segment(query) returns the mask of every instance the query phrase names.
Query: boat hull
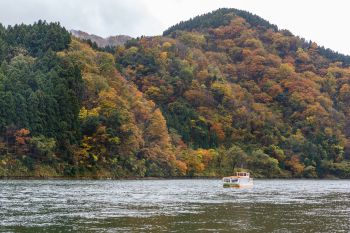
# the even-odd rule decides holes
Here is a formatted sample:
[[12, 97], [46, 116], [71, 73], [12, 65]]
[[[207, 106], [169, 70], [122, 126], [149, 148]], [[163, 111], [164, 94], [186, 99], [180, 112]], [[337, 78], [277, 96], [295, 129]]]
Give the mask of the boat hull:
[[225, 188], [248, 188], [253, 187], [253, 186], [252, 182], [251, 184], [236, 184], [228, 183], [224, 183], [223, 186]]
[[241, 186], [238, 184], [234, 184], [224, 183], [223, 186], [225, 188], [230, 188], [230, 187], [234, 188], [238, 188]]

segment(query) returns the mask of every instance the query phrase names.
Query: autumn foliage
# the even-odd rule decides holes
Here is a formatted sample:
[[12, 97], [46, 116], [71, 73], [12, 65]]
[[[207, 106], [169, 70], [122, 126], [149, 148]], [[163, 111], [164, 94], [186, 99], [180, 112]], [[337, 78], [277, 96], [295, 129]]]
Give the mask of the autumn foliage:
[[[7, 29], [0, 27], [0, 57], [2, 64], [0, 70], [0, 176], [44, 174], [41, 168], [50, 168], [51, 174], [62, 176], [84, 177], [217, 176], [229, 175], [239, 169], [249, 169], [255, 177], [350, 177], [350, 58], [295, 36], [287, 30], [280, 30], [262, 18], [244, 11], [232, 9], [221, 9], [178, 24], [165, 31], [163, 36], [137, 38], [113, 49], [93, 48], [89, 44], [76, 38], [67, 38], [68, 33], [58, 25], [41, 22], [32, 26], [23, 25]], [[29, 40], [37, 37], [38, 33], [45, 38], [33, 46]], [[48, 40], [53, 32], [62, 36], [53, 41]], [[29, 33], [23, 39], [21, 31]]]

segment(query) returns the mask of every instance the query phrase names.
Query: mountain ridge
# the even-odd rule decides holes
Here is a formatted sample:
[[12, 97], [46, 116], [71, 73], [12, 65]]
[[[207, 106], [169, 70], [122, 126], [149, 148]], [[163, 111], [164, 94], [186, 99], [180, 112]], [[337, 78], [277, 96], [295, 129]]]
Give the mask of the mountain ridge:
[[121, 35], [109, 36], [104, 38], [100, 36], [88, 33], [80, 30], [75, 30], [74, 29], [70, 30], [70, 32], [72, 35], [78, 38], [85, 40], [91, 40], [91, 41], [96, 43], [98, 47], [102, 48], [110, 46], [111, 47], [112, 47], [125, 44], [128, 40], [132, 39], [132, 37], [125, 35]]
[[[245, 19], [249, 23], [251, 27], [254, 27], [258, 29], [270, 29], [276, 32], [279, 31], [284, 33], [287, 35], [294, 35], [286, 29], [279, 29], [277, 25], [273, 24], [268, 21], [257, 15], [244, 10], [237, 9], [231, 8], [221, 8], [212, 12], [200, 15], [185, 21], [182, 21], [170, 27], [163, 32], [163, 36], [168, 36], [173, 33], [177, 30], [193, 30], [191, 29], [199, 30], [210, 27], [215, 28], [219, 26], [223, 26], [227, 25], [229, 21], [236, 17], [240, 17]], [[334, 51], [330, 48], [326, 48], [320, 45], [319, 50], [322, 55], [327, 57], [334, 61], [342, 61], [345, 65], [350, 65], [350, 56], [339, 52]], [[311, 44], [316, 42], [311, 41], [307, 41], [303, 38], [300, 38], [306, 46], [310, 46]]]

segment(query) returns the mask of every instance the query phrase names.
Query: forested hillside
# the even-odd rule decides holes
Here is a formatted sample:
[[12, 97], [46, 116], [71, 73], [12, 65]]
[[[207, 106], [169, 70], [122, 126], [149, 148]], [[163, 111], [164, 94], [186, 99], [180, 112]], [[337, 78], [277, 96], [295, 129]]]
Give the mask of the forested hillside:
[[69, 33], [58, 24], [53, 23], [49, 24], [41, 21], [32, 25], [17, 25], [6, 29], [0, 25], [0, 58], [1, 62], [0, 73], [0, 128], [1, 132], [0, 149], [0, 175], [4, 176], [8, 175], [25, 174], [27, 170], [35, 170], [39, 163], [51, 163], [58, 158], [69, 163], [71, 159], [69, 153], [71, 145], [78, 143], [81, 135], [78, 116], [82, 99], [83, 87], [81, 72], [73, 63], [56, 55], [57, 51], [67, 49], [71, 40]]
[[178, 24], [165, 31], [163, 36], [145, 37], [130, 40], [124, 45], [116, 47], [112, 53], [98, 51], [87, 43], [71, 37], [67, 31], [58, 24], [39, 21], [33, 25], [18, 25], [6, 28], [0, 26], [0, 176], [63, 176], [78, 177], [211, 176], [223, 176], [241, 168], [250, 170], [255, 177], [350, 177], [350, 58], [297, 37], [257, 16], [244, 11], [232, 9], [221, 9]]
[[[264, 176], [282, 176], [311, 177], [333, 175], [342, 177], [349, 176], [350, 143], [349, 118], [350, 82], [349, 56], [341, 55], [295, 36], [285, 30], [280, 30], [275, 26], [255, 15], [242, 11], [231, 9], [222, 9], [178, 24], [165, 31], [163, 37], [142, 38], [131, 41], [124, 47], [119, 47], [115, 55], [119, 68], [128, 80], [133, 81], [146, 96], [154, 101], [162, 110], [172, 137], [180, 140], [193, 150], [182, 152], [182, 158], [187, 161], [196, 157], [205, 170], [198, 172], [199, 167], [194, 168], [198, 174], [204, 172], [212, 166], [215, 174], [227, 173], [231, 167], [222, 168], [228, 164], [232, 167], [242, 166]], [[210, 158], [200, 155], [204, 148]], [[187, 162], [190, 168], [192, 163]]]
[[144, 98], [141, 92], [121, 76], [115, 68], [114, 58], [111, 54], [95, 51], [88, 45], [71, 38], [68, 32], [58, 24], [48, 24], [44, 22], [39, 22], [31, 26], [21, 25], [2, 29], [1, 39], [2, 63], [0, 74], [0, 125], [1, 129], [0, 158], [0, 176], [67, 176], [90, 177], [167, 176], [185, 173], [183, 162], [176, 160], [172, 147], [163, 115], [153, 102]]

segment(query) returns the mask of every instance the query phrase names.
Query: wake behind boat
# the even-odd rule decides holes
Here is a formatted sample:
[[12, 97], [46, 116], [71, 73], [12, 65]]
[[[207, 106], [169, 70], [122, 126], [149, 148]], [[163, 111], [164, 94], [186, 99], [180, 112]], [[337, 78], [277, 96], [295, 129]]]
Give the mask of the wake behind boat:
[[250, 178], [250, 173], [244, 172], [237, 172], [235, 176], [224, 177], [223, 180], [223, 187], [238, 187], [236, 188], [243, 187], [252, 187], [253, 185], [253, 180], [254, 179]]

